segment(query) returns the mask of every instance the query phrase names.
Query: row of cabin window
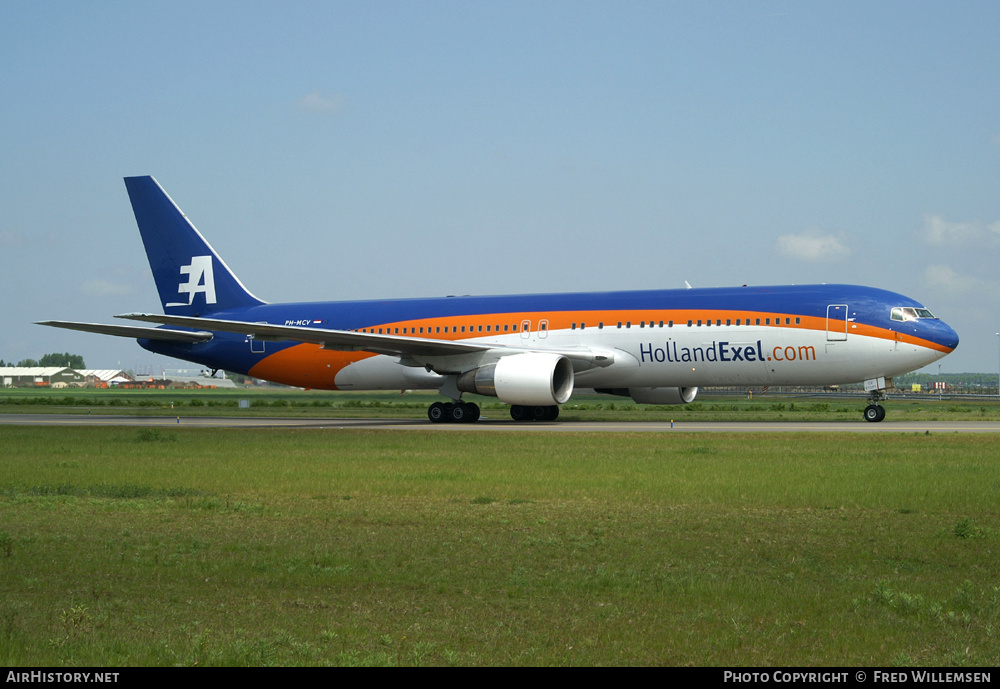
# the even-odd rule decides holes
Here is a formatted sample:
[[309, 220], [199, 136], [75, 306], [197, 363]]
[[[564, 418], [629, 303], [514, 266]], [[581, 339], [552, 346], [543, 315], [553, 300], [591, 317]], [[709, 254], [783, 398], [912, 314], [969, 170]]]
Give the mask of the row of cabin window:
[[[772, 318], [741, 319], [735, 319], [735, 325], [761, 325], [763, 320], [763, 325], [772, 325]], [[665, 327], [671, 328], [675, 326], [674, 321], [661, 321], [657, 325], [655, 321], [640, 321], [638, 327], [642, 328]], [[712, 326], [714, 322], [710, 319], [703, 320], [687, 320], [687, 327]], [[774, 317], [773, 325], [782, 325], [781, 317]], [[784, 317], [784, 325], [791, 325], [792, 319], [788, 317]], [[714, 323], [717, 327], [723, 325], [723, 319], [716, 319]], [[734, 324], [732, 319], [725, 319], [724, 325], [729, 326]], [[632, 328], [632, 322], [624, 322], [624, 328]], [[794, 324], [799, 325], [801, 321], [800, 317], [794, 317]], [[599, 321], [597, 328], [602, 330], [605, 324]], [[580, 330], [586, 328], [586, 323], [579, 323]], [[573, 323], [570, 329], [577, 330], [577, 324]], [[623, 323], [618, 321], [617, 328], [623, 328]]]
[[[426, 327], [401, 328], [377, 328], [377, 334], [425, 334]], [[763, 319], [759, 318], [735, 319], [735, 325], [754, 325], [758, 326], [762, 324], [768, 326], [772, 324], [772, 319], [768, 317]], [[668, 327], [674, 327], [674, 321], [662, 321], [657, 322], [651, 321], [639, 321], [639, 328]], [[700, 320], [687, 320], [687, 327], [712, 326], [712, 319]], [[478, 332], [501, 332], [501, 325], [493, 326], [489, 325], [478, 325]], [[465, 326], [444, 326], [444, 333], [467, 333]], [[432, 327], [428, 326], [426, 330], [426, 334], [442, 334], [441, 326]], [[518, 332], [518, 324], [504, 325], [502, 332]], [[782, 325], [782, 317], [774, 317], [774, 325]], [[541, 321], [539, 330], [547, 330], [547, 321]], [[790, 317], [784, 317], [784, 325], [790, 325], [792, 320]], [[713, 322], [717, 326], [723, 326], [723, 319], [717, 319]], [[468, 332], [477, 332], [477, 326], [468, 326]], [[725, 326], [733, 325], [733, 319], [725, 319]], [[632, 328], [632, 322], [624, 322], [624, 328]], [[794, 317], [795, 325], [800, 325], [800, 317]], [[361, 330], [361, 332], [376, 332], [375, 328]], [[575, 322], [571, 324], [571, 330], [576, 330], [578, 326]], [[604, 322], [598, 322], [598, 329], [604, 329]], [[586, 323], [579, 323], [579, 329], [586, 329]], [[623, 328], [623, 322], [617, 322], [617, 328]]]
[[[477, 332], [477, 326], [470, 325], [467, 330], [467, 326], [443, 326], [443, 332], [441, 326], [414, 327], [376, 328], [368, 328], [356, 330], [358, 332], [384, 334], [429, 334]], [[478, 332], [501, 332], [501, 326], [479, 325]], [[519, 325], [503, 325], [502, 332], [518, 332]], [[546, 330], [548, 325], [544, 322], [539, 329]]]

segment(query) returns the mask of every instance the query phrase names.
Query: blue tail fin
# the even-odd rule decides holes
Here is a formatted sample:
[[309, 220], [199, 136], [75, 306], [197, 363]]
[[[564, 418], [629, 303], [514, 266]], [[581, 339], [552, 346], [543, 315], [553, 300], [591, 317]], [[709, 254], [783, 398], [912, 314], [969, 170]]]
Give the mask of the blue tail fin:
[[125, 182], [165, 314], [174, 315], [198, 316], [219, 311], [264, 304], [247, 290], [173, 201], [151, 176], [125, 178]]

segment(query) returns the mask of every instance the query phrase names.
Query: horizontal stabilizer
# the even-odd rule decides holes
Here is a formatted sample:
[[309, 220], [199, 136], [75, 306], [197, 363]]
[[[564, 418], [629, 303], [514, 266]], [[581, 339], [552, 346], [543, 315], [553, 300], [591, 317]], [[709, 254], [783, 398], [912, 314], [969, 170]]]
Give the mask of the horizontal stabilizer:
[[196, 343], [205, 342], [213, 338], [213, 333], [204, 331], [192, 332], [148, 327], [57, 321], [36, 322], [36, 324], [94, 333], [141, 339], [187, 343]]

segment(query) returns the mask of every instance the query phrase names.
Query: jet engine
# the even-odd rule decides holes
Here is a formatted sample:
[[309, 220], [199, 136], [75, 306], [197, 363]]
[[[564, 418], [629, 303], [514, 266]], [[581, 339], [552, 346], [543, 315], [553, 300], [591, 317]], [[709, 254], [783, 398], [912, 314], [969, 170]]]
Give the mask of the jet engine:
[[633, 388], [613, 388], [595, 389], [599, 393], [631, 397], [636, 403], [664, 405], [679, 404], [687, 404], [694, 400], [698, 391], [697, 387], [680, 388], [676, 387], [637, 387]]
[[698, 391], [697, 387], [680, 388], [676, 387], [645, 387], [641, 388], [629, 388], [629, 394], [636, 403], [668, 405], [673, 404], [687, 404], [694, 400]]
[[502, 357], [495, 364], [489, 364], [460, 375], [457, 383], [459, 391], [497, 397], [506, 404], [532, 406], [545, 406], [563, 404], [570, 398], [575, 384], [572, 363], [565, 356], [539, 352], [531, 352]]

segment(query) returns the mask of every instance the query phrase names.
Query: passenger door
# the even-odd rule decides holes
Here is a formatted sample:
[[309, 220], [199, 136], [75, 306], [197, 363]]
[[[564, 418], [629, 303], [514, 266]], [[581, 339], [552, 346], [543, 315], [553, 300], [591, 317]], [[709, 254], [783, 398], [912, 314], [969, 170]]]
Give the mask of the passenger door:
[[846, 341], [848, 329], [848, 308], [846, 304], [832, 304], [827, 306], [827, 341]]

